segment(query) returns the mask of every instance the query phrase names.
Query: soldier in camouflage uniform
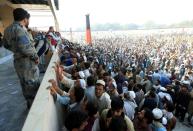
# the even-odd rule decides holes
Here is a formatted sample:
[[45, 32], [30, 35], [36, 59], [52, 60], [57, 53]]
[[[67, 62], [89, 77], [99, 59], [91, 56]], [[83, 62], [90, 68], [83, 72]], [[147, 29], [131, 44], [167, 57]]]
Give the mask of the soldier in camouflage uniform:
[[3, 44], [4, 42], [4, 47], [10, 50], [14, 53], [14, 66], [21, 83], [23, 94], [27, 102], [28, 109], [30, 107], [36, 94], [39, 87], [40, 82], [39, 81], [39, 68], [38, 70], [39, 59], [36, 51], [27, 31], [27, 27], [29, 23], [29, 19], [30, 15], [27, 11], [21, 8], [18, 8], [13, 11], [14, 21], [10, 26], [5, 29], [4, 33]]

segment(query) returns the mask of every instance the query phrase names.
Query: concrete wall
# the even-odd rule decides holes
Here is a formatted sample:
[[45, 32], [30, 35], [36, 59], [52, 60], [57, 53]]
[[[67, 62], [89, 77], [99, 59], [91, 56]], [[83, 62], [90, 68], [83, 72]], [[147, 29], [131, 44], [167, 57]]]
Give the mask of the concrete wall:
[[5, 28], [10, 25], [13, 21], [13, 17], [12, 12], [13, 12], [13, 8], [10, 7], [10, 6], [3, 4], [4, 5], [0, 5], [0, 22], [1, 20], [0, 28], [0, 32], [2, 32], [3, 33]]
[[[0, 32], [3, 34], [5, 28], [10, 25], [13, 21], [13, 15], [12, 17], [13, 8], [5, 4], [1, 4], [0, 2]], [[7, 50], [2, 47], [1, 49], [0, 47], [0, 63], [2, 63], [7, 59], [3, 57], [7, 56], [11, 54], [11, 52]], [[6, 57], [9, 58], [11, 57]], [[2, 59], [3, 58], [5, 59]]]
[[[13, 22], [13, 13], [12, 13], [15, 8], [23, 8], [29, 11], [30, 15], [31, 15], [30, 22], [30, 27], [39, 27], [39, 26], [43, 28], [43, 30], [46, 25], [46, 32], [48, 30], [49, 26], [54, 26], [55, 24], [55, 22], [53, 14], [51, 9], [50, 6], [46, 5], [42, 5], [24, 4], [13, 4], [7, 0], [0, 0], [0, 32], [2, 32], [3, 33], [5, 28]], [[46, 19], [49, 21], [49, 22], [45, 24], [45, 22], [44, 20]], [[33, 12], [39, 12], [37, 13], [33, 14], [35, 13]], [[42, 24], [42, 20], [44, 23], [44, 24]], [[49, 20], [48, 19], [46, 18], [49, 18]], [[50, 23], [52, 24], [49, 24]]]
[[56, 64], [53, 62], [57, 62], [59, 60], [57, 52], [55, 52], [52, 57], [50, 61], [49, 65], [45, 74], [34, 101], [23, 127], [22, 131], [58, 131], [62, 125], [63, 122], [62, 115], [61, 105], [57, 103], [54, 102], [53, 97], [50, 93], [50, 91], [46, 88], [51, 85], [48, 81], [50, 79], [56, 79], [56, 75], [54, 70], [52, 67]]

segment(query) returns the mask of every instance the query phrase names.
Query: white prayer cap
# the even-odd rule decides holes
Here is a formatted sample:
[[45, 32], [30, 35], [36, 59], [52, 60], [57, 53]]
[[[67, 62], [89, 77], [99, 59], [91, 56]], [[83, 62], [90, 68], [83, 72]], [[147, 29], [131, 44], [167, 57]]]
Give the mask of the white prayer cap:
[[153, 112], [154, 119], [158, 120], [162, 118], [163, 114], [163, 113], [159, 108], [155, 108], [154, 110], [153, 108], [152, 114]]
[[126, 99], [134, 99], [136, 96], [134, 91], [127, 91], [129, 92], [125, 93], [126, 95]]
[[167, 125], [167, 120], [164, 116], [162, 119], [162, 123], [163, 125]]
[[105, 86], [105, 82], [102, 80], [97, 80], [96, 84], [100, 84], [104, 86]]

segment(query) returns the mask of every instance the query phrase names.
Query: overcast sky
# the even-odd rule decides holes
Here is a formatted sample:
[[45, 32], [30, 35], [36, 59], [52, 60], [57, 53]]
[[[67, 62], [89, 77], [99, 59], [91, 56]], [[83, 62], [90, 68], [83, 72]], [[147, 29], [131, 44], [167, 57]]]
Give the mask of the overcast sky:
[[60, 27], [68, 29], [70, 27], [74, 29], [81, 26], [85, 27], [85, 14], [89, 13], [90, 17], [91, 25], [96, 24], [113, 23], [117, 23], [124, 24], [129, 23], [142, 24], [148, 21], [153, 21], [159, 24], [168, 24], [180, 22], [184, 20], [193, 20], [193, 0], [59, 0], [60, 7], [60, 11], [58, 13]]

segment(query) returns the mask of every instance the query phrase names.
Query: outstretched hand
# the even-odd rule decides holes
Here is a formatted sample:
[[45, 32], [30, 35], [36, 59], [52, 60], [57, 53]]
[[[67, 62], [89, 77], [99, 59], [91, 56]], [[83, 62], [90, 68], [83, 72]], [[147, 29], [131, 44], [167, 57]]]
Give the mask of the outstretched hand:
[[63, 79], [63, 75], [66, 73], [62, 70], [64, 70], [63, 66], [60, 65], [59, 62], [55, 62], [55, 66], [53, 67], [56, 73], [57, 78], [61, 81]]
[[55, 80], [53, 79], [49, 79], [51, 80], [47, 81], [51, 83], [53, 88], [56, 88], [57, 86], [57, 84]]
[[56, 90], [52, 87], [51, 86], [50, 91], [51, 95], [53, 95], [57, 94]]

